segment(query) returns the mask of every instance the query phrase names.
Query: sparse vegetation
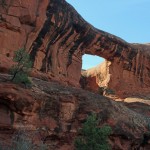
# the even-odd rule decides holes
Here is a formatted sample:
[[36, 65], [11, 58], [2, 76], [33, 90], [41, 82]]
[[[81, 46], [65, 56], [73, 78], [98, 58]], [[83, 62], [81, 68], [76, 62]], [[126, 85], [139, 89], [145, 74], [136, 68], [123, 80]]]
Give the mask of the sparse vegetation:
[[115, 91], [112, 89], [106, 88], [105, 92], [106, 96], [107, 94], [110, 95], [115, 95]]
[[102, 95], [115, 95], [115, 91], [114, 90], [109, 88], [105, 86], [103, 87], [99, 87], [99, 94]]
[[19, 83], [17, 84], [21, 83], [25, 85], [26, 86], [30, 85], [31, 83], [31, 81], [30, 81], [28, 76], [32, 66], [32, 62], [31, 62], [29, 54], [25, 51], [25, 48], [22, 48], [20, 49], [16, 51], [15, 50], [15, 54], [13, 60], [16, 64], [11, 67], [10, 72], [12, 75], [11, 81], [15, 82], [13, 83]]
[[96, 118], [96, 115], [92, 114], [94, 115], [92, 115], [88, 117], [86, 122], [84, 123], [83, 127], [79, 133], [80, 135], [76, 138], [75, 143], [75, 149], [78, 150], [109, 150], [111, 149], [109, 144], [108, 143], [108, 137], [111, 133], [111, 128], [108, 126], [104, 126], [100, 128], [98, 126], [98, 122]]
[[99, 87], [99, 90], [98, 91], [100, 95], [103, 95], [106, 87]]

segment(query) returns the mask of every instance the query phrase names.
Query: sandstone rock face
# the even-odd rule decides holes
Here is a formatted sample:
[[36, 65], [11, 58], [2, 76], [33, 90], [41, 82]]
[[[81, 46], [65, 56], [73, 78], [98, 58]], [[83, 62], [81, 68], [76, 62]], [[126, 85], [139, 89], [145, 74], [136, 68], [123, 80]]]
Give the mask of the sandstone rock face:
[[75, 86], [79, 86], [82, 58], [83, 53], [100, 56], [111, 62], [110, 73], [111, 77], [109, 83], [110, 86], [116, 90], [121, 90], [122, 93], [128, 91], [128, 87], [132, 93], [138, 91], [149, 91], [150, 87], [150, 48], [149, 44], [144, 45], [136, 44], [130, 44], [117, 37], [97, 29], [88, 23], [64, 0], [45, 0], [41, 1], [37, 0], [28, 1], [18, 0], [12, 0], [10, 1], [6, 0], [6, 3], [0, 6], [0, 69], [5, 72], [10, 66], [12, 59], [15, 50], [24, 46], [31, 55], [34, 65], [33, 75], [38, 77], [41, 76], [71, 84]]
[[110, 80], [111, 76], [109, 71], [109, 67], [111, 64], [112, 63], [108, 61], [104, 61], [103, 63], [97, 66], [87, 70], [85, 70], [81, 72], [81, 76], [80, 83], [82, 88], [84, 89], [98, 93], [100, 92], [100, 88], [103, 87], [108, 87], [109, 85]]
[[75, 138], [78, 134], [78, 130], [81, 128], [83, 123], [86, 119], [88, 115], [94, 112], [97, 116], [99, 120], [99, 126], [106, 125], [106, 124], [111, 126], [113, 131], [111, 136], [109, 140], [113, 150], [119, 149], [120, 150], [139, 149], [143, 147], [147, 150], [149, 150], [149, 146], [148, 142], [149, 138], [145, 140], [144, 136], [149, 130], [149, 119], [147, 115], [143, 114], [141, 115], [129, 109], [123, 104], [113, 101], [105, 97], [77, 88], [68, 87], [55, 82], [48, 82], [37, 79], [32, 79], [32, 89], [25, 89], [18, 85], [13, 84], [9, 82], [4, 82], [0, 74], [0, 111], [1, 115], [0, 124], [0, 142], [8, 144], [10, 143], [12, 136], [14, 136], [16, 132], [20, 130], [24, 130], [28, 133], [32, 135], [32, 139], [37, 143], [39, 142], [43, 142], [49, 145], [49, 149], [58, 150], [73, 150], [74, 148], [73, 143]]
[[[112, 62], [107, 60], [101, 64], [97, 66], [92, 68], [85, 71], [82, 71], [82, 75], [80, 83], [81, 83], [81, 87], [82, 87], [85, 89], [96, 92], [100, 92], [98, 89], [105, 87], [109, 90], [115, 91], [114, 92], [115, 94], [122, 98], [124, 98], [130, 96], [136, 96], [149, 95], [150, 90], [149, 85], [150, 82], [146, 79], [146, 73], [149, 77], [149, 71], [145, 72], [145, 75], [143, 72], [143, 77], [140, 77], [136, 75], [137, 74], [132, 71], [128, 71], [120, 66], [115, 60]], [[145, 62], [144, 64], [142, 59], [140, 59], [137, 65], [143, 66], [147, 66], [146, 64]], [[149, 55], [149, 45], [148, 48], [145, 44], [147, 50], [145, 54]], [[145, 82], [141, 81], [144, 79], [142, 78], [145, 78]], [[140, 78], [140, 82], [138, 81]], [[133, 45], [136, 46], [138, 45]]]

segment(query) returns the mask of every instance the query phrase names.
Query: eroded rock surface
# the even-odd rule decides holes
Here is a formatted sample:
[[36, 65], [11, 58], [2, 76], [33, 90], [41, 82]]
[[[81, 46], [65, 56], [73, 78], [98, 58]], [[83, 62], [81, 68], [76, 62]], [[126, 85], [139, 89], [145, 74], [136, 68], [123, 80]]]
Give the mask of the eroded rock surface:
[[142, 146], [147, 150], [149, 145], [149, 137], [145, 144], [144, 137], [149, 131], [149, 120], [148, 116], [143, 114], [141, 115], [138, 113], [129, 109], [123, 104], [116, 102], [102, 96], [90, 92], [75, 88], [65, 86], [60, 84], [56, 82], [48, 82], [32, 78], [32, 89], [25, 89], [20, 86], [13, 84], [9, 82], [0, 81], [0, 110], [2, 119], [0, 123], [0, 141], [4, 143], [9, 144], [12, 137], [18, 130], [24, 130], [32, 135], [32, 137], [36, 143], [41, 141], [49, 145], [49, 148], [55, 150], [73, 150], [74, 148], [73, 143], [74, 139], [77, 135], [79, 130], [89, 114], [93, 113], [93, 112], [97, 114], [99, 121], [99, 125], [110, 125], [113, 131], [111, 136], [109, 140], [114, 150], [118, 149], [121, 150], [135, 149], [142, 148]]
[[[112, 127], [113, 133], [110, 138], [110, 142], [114, 150], [119, 149], [123, 150], [134, 149], [138, 149], [144, 147], [149, 150], [148, 146], [150, 142], [147, 133], [149, 130], [149, 109], [147, 115], [141, 114], [141, 108], [136, 112], [129, 109], [122, 104], [96, 94], [79, 89], [65, 86], [60, 84], [61, 82], [78, 87], [81, 74], [82, 56], [84, 53], [103, 57], [109, 62], [89, 72], [92, 77], [91, 87], [94, 82], [93, 90], [98, 89], [97, 82], [101, 85], [107, 85], [124, 95], [125, 94], [150, 92], [150, 44], [130, 44], [115, 36], [95, 28], [84, 20], [65, 0], [13, 0], [0, 1], [0, 72], [8, 72], [9, 68], [13, 64], [12, 59], [15, 50], [24, 47], [30, 55], [34, 64], [32, 74], [33, 76], [44, 79], [52, 79], [59, 82], [47, 82], [33, 77], [32, 89], [25, 89], [18, 85], [15, 85], [6, 80], [7, 78], [0, 78], [0, 140], [5, 144], [9, 143], [12, 136], [16, 131], [24, 129], [35, 135], [33, 139], [37, 142], [40, 141], [50, 144], [50, 149], [57, 150], [72, 150], [74, 138], [76, 137], [77, 131], [90, 113], [95, 112], [100, 120], [99, 125], [108, 124]], [[102, 80], [99, 80], [97, 72], [94, 71], [100, 70]], [[129, 108], [135, 107], [130, 105]], [[147, 137], [145, 142], [145, 136]]]
[[[106, 61], [97, 66], [87, 70], [85, 70], [81, 72], [81, 76], [80, 83], [82, 88], [91, 91], [96, 92], [100, 94], [104, 94], [100, 92], [103, 89], [108, 89], [103, 91], [108, 91], [108, 95], [110, 90], [112, 92], [121, 98], [124, 98], [132, 96], [139, 97], [143, 95], [144, 96], [149, 95], [150, 91], [149, 85], [149, 81], [143, 82], [141, 82], [141, 83], [137, 81], [140, 77], [135, 75], [132, 71], [130, 72], [121, 67], [115, 60], [113, 62], [105, 60]], [[139, 65], [142, 65], [141, 62], [139, 62]], [[145, 74], [143, 74], [146, 78], [146, 72]], [[148, 75], [150, 73], [148, 72], [147, 72]]]
[[131, 92], [129, 93], [138, 92], [149, 92], [150, 86], [150, 48], [149, 44], [142, 45], [140, 44], [130, 44], [115, 36], [97, 29], [88, 23], [77, 13], [73, 7], [68, 4], [65, 0], [45, 0], [41, 1], [37, 0], [28, 1], [18, 0], [6, 0], [6, 3], [0, 6], [0, 69], [5, 72], [10, 67], [14, 51], [24, 46], [31, 55], [31, 57], [34, 63], [34, 68], [33, 75], [39, 77], [61, 81], [67, 84], [71, 84], [75, 86], [79, 86], [82, 59], [82, 55], [86, 53], [87, 54], [95, 55], [103, 57], [111, 62], [110, 70], [111, 78], [109, 82], [109, 85], [116, 90], [121, 90], [122, 93]]
[[82, 70], [81, 75], [80, 83], [82, 88], [87, 90], [95, 92], [100, 94], [104, 94], [99, 92], [101, 92], [100, 89], [104, 87], [109, 87], [110, 79], [111, 79], [111, 75], [109, 71], [109, 67], [111, 64], [111, 62], [107, 61], [105, 61], [99, 65], [97, 65], [97, 66], [87, 70]]

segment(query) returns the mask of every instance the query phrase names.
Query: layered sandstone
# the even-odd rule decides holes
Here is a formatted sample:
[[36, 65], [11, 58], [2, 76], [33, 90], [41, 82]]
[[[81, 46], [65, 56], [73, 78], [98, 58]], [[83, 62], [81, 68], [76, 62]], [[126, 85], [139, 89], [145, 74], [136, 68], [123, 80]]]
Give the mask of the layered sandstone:
[[20, 130], [24, 131], [32, 136], [33, 141], [37, 143], [43, 142], [49, 145], [49, 149], [58, 150], [74, 150], [74, 140], [77, 135], [79, 130], [89, 114], [94, 113], [97, 115], [99, 122], [99, 126], [106, 125], [110, 125], [113, 131], [110, 137], [109, 141], [112, 146], [113, 150], [119, 149], [120, 150], [136, 149], [144, 147], [147, 150], [149, 149], [150, 136], [145, 139], [146, 134], [148, 137], [149, 125], [149, 119], [147, 115], [143, 114], [141, 115], [129, 109], [123, 104], [113, 101], [105, 97], [80, 89], [64, 86], [59, 83], [55, 82], [48, 82], [38, 79], [32, 78], [32, 89], [24, 89], [22, 85], [16, 85], [4, 80], [9, 78], [8, 76], [0, 75], [0, 111], [1, 115], [0, 124], [0, 142], [7, 145], [10, 143], [12, 137]]
[[75, 86], [79, 86], [82, 59], [82, 55], [86, 53], [87, 54], [95, 55], [103, 57], [111, 62], [110, 73], [111, 77], [109, 85], [116, 90], [120, 90], [126, 92], [130, 88], [132, 92], [141, 91], [149, 91], [150, 87], [150, 48], [149, 44], [144, 45], [134, 44], [130, 44], [115, 36], [95, 28], [84, 20], [75, 10], [75, 9], [64, 0], [45, 0], [41, 1], [37, 0], [28, 1], [18, 0], [5, 0], [6, 3], [0, 6], [0, 67], [1, 71], [6, 71], [10, 66], [12, 59], [15, 50], [25, 46], [27, 51], [29, 52], [34, 63], [34, 67], [33, 76], [41, 76], [71, 84]]
[[[100, 93], [100, 89], [103, 88], [107, 89], [112, 91], [113, 90], [116, 95], [122, 98], [125, 98], [129, 96], [136, 96], [138, 97], [143, 95], [149, 95], [150, 90], [149, 85], [149, 81], [143, 82], [143, 78], [146, 78], [147, 74], [149, 77], [149, 71], [148, 71], [144, 74], [143, 72], [139, 70], [140, 74], [144, 77], [137, 76], [133, 71], [130, 72], [121, 67], [115, 59], [113, 62], [105, 60], [106, 61], [97, 66], [81, 72], [81, 76], [80, 83], [82, 88], [88, 90]], [[141, 58], [139, 58], [138, 62], [137, 66], [138, 64], [142, 69], [144, 66], [148, 69], [147, 62]], [[142, 46], [146, 47], [145, 50], [145, 54], [149, 55], [149, 46], [143, 45], [133, 45], [136, 47]], [[139, 57], [141, 57], [140, 55], [139, 53]], [[140, 80], [140, 82], [137, 81]]]
[[[90, 91], [92, 89], [96, 90], [101, 86], [107, 86], [122, 94], [129, 93], [140, 93], [149, 92], [150, 88], [150, 44], [130, 44], [115, 36], [95, 28], [84, 20], [65, 0], [25, 0], [6, 0], [0, 2], [0, 72], [7, 72], [12, 64], [12, 59], [15, 50], [24, 47], [30, 54], [31, 58], [34, 63], [32, 75], [40, 78], [57, 80], [59, 82], [49, 82], [34, 78], [32, 80], [32, 85], [31, 89], [26, 89], [21, 85], [15, 85], [8, 81], [8, 76], [0, 75], [0, 140], [5, 144], [9, 144], [12, 136], [19, 130], [25, 130], [31, 133], [35, 142], [41, 142], [49, 144], [51, 150], [73, 150], [73, 142], [78, 130], [89, 114], [95, 111], [100, 121], [99, 126], [108, 124], [112, 127], [113, 132], [109, 140], [114, 150], [119, 149], [123, 150], [134, 149], [139, 149], [143, 147], [148, 150], [150, 144], [148, 132], [149, 130], [149, 112], [147, 111], [141, 115], [141, 109], [137, 109], [137, 112], [131, 110], [122, 104], [96, 94], [80, 89], [65, 86], [60, 84], [61, 82], [79, 87], [79, 82], [81, 74], [82, 57], [83, 53], [100, 56], [105, 58], [107, 62], [88, 72], [84, 73], [85, 77], [90, 77], [87, 83]], [[125, 104], [131, 109], [133, 106]]]
[[109, 66], [112, 64], [108, 61], [104, 61], [104, 62], [99, 65], [98, 65], [95, 67], [91, 68], [87, 70], [83, 70], [81, 73], [81, 77], [80, 82], [82, 88], [84, 89], [98, 93], [100, 93], [100, 88], [107, 87], [109, 86], [109, 84], [111, 76], [109, 72]]

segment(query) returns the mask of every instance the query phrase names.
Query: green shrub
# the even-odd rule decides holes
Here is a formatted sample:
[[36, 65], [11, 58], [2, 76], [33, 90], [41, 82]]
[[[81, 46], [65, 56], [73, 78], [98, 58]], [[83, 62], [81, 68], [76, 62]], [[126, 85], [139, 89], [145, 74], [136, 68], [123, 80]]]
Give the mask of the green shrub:
[[105, 91], [105, 94], [110, 95], [115, 95], [115, 91], [112, 89], [107, 88]]
[[26, 52], [24, 48], [22, 48], [20, 49], [16, 51], [15, 50], [15, 54], [13, 60], [13, 61], [17, 63], [11, 67], [10, 72], [12, 75], [11, 81], [13, 81], [13, 82], [18, 84], [21, 83], [25, 85], [26, 86], [31, 84], [31, 82], [28, 77], [32, 66], [32, 62], [31, 62], [29, 54]]
[[103, 87], [99, 87], [99, 94], [102, 95], [115, 95], [115, 91], [114, 90], [109, 88], [105, 86]]
[[111, 149], [109, 144], [108, 143], [108, 137], [111, 133], [111, 128], [108, 126], [104, 126], [100, 128], [97, 127], [98, 123], [98, 121], [96, 119], [96, 115], [92, 114], [94, 115], [92, 115], [88, 117], [86, 122], [84, 123], [83, 127], [80, 132], [81, 135], [76, 138], [75, 143], [75, 149], [78, 150], [109, 150]]

